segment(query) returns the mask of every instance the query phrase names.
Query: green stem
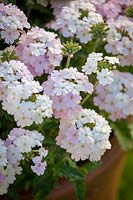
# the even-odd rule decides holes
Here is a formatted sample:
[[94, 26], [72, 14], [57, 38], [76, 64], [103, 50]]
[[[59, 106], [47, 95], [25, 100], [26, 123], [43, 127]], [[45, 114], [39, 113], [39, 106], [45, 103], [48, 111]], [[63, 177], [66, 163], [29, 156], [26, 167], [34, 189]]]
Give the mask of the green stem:
[[[87, 94], [81, 103], [81, 106], [88, 100], [91, 95], [92, 94]], [[99, 83], [98, 81], [97, 81], [94, 86], [93, 89], [94, 87], [94, 91]]]
[[101, 39], [99, 38], [97, 39], [96, 40], [96, 41], [93, 47], [92, 52], [95, 52]]
[[42, 125], [41, 123], [37, 130], [38, 132], [42, 131], [42, 129], [45, 123], [45, 119], [42, 123]]
[[88, 100], [91, 95], [92, 94], [87, 94], [81, 103], [82, 106], [87, 100]]
[[72, 55], [69, 54], [67, 58], [67, 60], [65, 68], [68, 68], [69, 67]]

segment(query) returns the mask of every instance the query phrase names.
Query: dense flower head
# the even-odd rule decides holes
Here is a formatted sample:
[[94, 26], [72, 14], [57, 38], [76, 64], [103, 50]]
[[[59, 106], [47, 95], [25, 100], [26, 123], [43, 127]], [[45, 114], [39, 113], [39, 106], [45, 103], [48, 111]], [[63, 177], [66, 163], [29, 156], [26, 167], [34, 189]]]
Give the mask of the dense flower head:
[[116, 55], [119, 57], [121, 66], [132, 65], [133, 61], [133, 50], [132, 52], [133, 46], [133, 21], [128, 18], [125, 16], [119, 16], [116, 20], [110, 19], [112, 20], [108, 20], [108, 24], [109, 28], [107, 35], [107, 43], [105, 46], [105, 48], [108, 53], [113, 53], [111, 54]]
[[15, 120], [17, 123], [17, 125], [22, 127], [31, 125], [34, 121], [37, 125], [43, 122], [44, 117], [51, 117], [53, 112], [52, 109], [52, 102], [49, 97], [49, 96], [45, 94], [40, 94], [43, 90], [43, 88], [38, 81], [34, 81], [32, 76], [25, 65], [19, 61], [12, 60], [8, 62], [3, 62], [0, 66], [1, 71], [0, 74], [1, 81], [0, 82], [0, 86], [2, 89], [0, 96], [0, 100], [2, 101], [2, 108], [8, 112], [9, 114], [13, 115]]
[[107, 43], [105, 46], [107, 53], [112, 53], [113, 55], [117, 55], [117, 56], [120, 60], [121, 67], [122, 66], [132, 65], [133, 61], [133, 50], [132, 52], [133, 46], [133, 21], [132, 14], [130, 17], [130, 12], [132, 13], [133, 3], [133, 1], [131, 0], [116, 0], [118, 1], [112, 0], [104, 1], [91, 0], [91, 3], [95, 5], [96, 7], [97, 12], [101, 14], [104, 18], [108, 26], [107, 37], [106, 39]]
[[61, 120], [59, 129], [60, 127], [59, 133], [56, 139], [57, 144], [71, 154], [72, 159], [76, 161], [89, 159], [92, 161], [96, 161], [100, 160], [106, 149], [110, 149], [111, 147], [109, 140], [109, 137], [111, 130], [110, 126], [109, 126], [107, 121], [101, 116], [97, 114], [94, 110], [87, 109], [83, 109], [75, 119], [71, 120]]
[[33, 80], [33, 76], [32, 75], [29, 71], [27, 67], [28, 66], [25, 66], [22, 62], [14, 60], [10, 60], [9, 62], [5, 61], [5, 62], [0, 63], [0, 80], [4, 81], [5, 83], [15, 85], [21, 81], [22, 82], [31, 81]]
[[87, 61], [83, 67], [82, 65], [82, 70], [85, 74], [90, 75], [93, 73], [95, 73], [97, 74], [97, 78], [100, 84], [103, 85], [110, 84], [113, 80], [113, 76], [112, 69], [116, 66], [113, 64], [119, 64], [119, 59], [116, 57], [109, 57], [107, 56], [103, 57], [103, 53], [96, 53], [92, 52], [87, 58]]
[[[32, 154], [32, 158], [34, 164], [35, 162], [36, 157], [40, 158], [36, 164], [40, 165], [42, 162], [45, 163], [45, 168], [42, 168], [39, 174], [39, 168], [37, 172], [32, 165], [31, 169], [38, 175], [44, 174], [46, 167], [47, 163], [43, 160], [47, 156], [48, 152], [42, 145], [42, 141], [44, 140], [44, 136], [40, 133], [36, 131], [31, 131], [20, 128], [15, 128], [10, 131], [10, 132], [7, 139], [2, 141], [1, 139], [0, 142], [0, 190], [0, 195], [6, 193], [9, 186], [11, 184], [16, 180], [16, 175], [22, 173], [21, 161], [25, 159], [26, 154], [30, 153], [30, 158]], [[34, 152], [34, 147], [38, 147], [38, 154], [37, 156]], [[36, 151], [37, 153], [37, 148]]]
[[79, 105], [81, 100], [81, 96], [79, 95], [73, 95], [72, 93], [68, 93], [70, 94], [57, 96], [55, 95], [56, 96], [51, 96], [51, 97], [53, 104], [53, 111], [54, 115], [56, 118], [65, 119], [72, 119], [81, 111], [82, 107]]
[[[47, 117], [49, 118], [52, 117], [52, 112], [53, 114], [52, 107], [52, 102], [49, 97], [48, 95], [44, 94], [43, 95], [36, 93], [35, 95], [32, 90], [31, 90], [33, 86], [33, 82], [32, 81], [31, 85], [27, 84], [19, 85], [15, 87], [7, 87], [9, 88], [5, 91], [7, 92], [2, 102], [2, 108], [8, 112], [9, 114], [13, 115], [15, 120], [17, 123], [17, 125], [23, 127], [32, 125], [33, 123], [37, 124], [41, 124], [42, 123], [44, 118]], [[25, 96], [29, 94], [30, 94], [29, 98], [31, 98], [31, 100], [25, 97]], [[21, 93], [24, 94], [24, 98], [23, 96], [22, 98]], [[25, 94], [26, 91], [26, 95]], [[20, 97], [19, 95], [20, 93]]]
[[121, 12], [121, 6], [120, 5], [115, 3], [112, 1], [107, 1], [109, 2], [105, 2], [105, 3], [98, 6], [98, 9], [99, 13], [105, 17], [110, 18], [116, 18]]
[[5, 5], [2, 2], [0, 5], [0, 30], [1, 38], [5, 40], [6, 43], [11, 44], [20, 36], [20, 34], [24, 28], [30, 28], [30, 24], [27, 22], [27, 18], [23, 12], [24, 11], [20, 11], [16, 6], [11, 4]]
[[113, 18], [115, 19], [120, 15], [125, 15], [126, 11], [129, 7], [133, 5], [133, 4], [132, 0], [107, 0], [109, 1], [103, 0], [90, 0], [92, 4], [93, 3], [96, 6], [97, 10], [101, 15], [107, 19]]
[[75, 68], [72, 67], [61, 70], [54, 70], [50, 75], [47, 81], [43, 83], [44, 89], [44, 91], [48, 94], [53, 96], [55, 95], [59, 96], [61, 95], [65, 95], [70, 93], [74, 95], [79, 95], [81, 91], [91, 93], [93, 92], [93, 86], [89, 81], [87, 76], [77, 70], [76, 68]]
[[114, 81], [109, 85], [104, 87], [99, 85], [96, 90], [97, 95], [94, 99], [94, 104], [98, 106], [99, 106], [100, 109], [104, 110], [109, 113], [110, 119], [114, 121], [118, 119], [126, 118], [127, 116], [132, 115], [133, 115], [133, 75], [129, 74], [131, 73], [115, 71], [113, 72], [114, 76]]
[[87, 76], [77, 70], [76, 68], [75, 68], [72, 67], [61, 70], [54, 70], [50, 75], [48, 79], [48, 80], [43, 83], [44, 91], [47, 95], [49, 95], [52, 100], [53, 104], [53, 108], [54, 116], [57, 118], [66, 119], [75, 117], [75, 115], [81, 111], [81, 106], [79, 105], [82, 98], [81, 99], [80, 93], [81, 91], [87, 93], [92, 93], [93, 91], [93, 86], [89, 81]]
[[34, 27], [26, 33], [23, 34], [20, 38], [18, 46], [16, 47], [16, 51], [18, 56], [20, 60], [26, 64], [31, 72], [34, 76], [39, 76], [45, 73], [49, 73], [57, 66], [59, 66], [62, 59], [62, 46], [60, 40], [55, 33], [46, 31], [42, 28], [36, 27]]
[[81, 43], [86, 43], [92, 39], [91, 28], [94, 24], [101, 23], [103, 22], [102, 16], [99, 14], [95, 12], [95, 6], [88, 1], [82, 2], [84, 1], [78, 0], [74, 0], [76, 1], [70, 1], [68, 6], [63, 6], [60, 13], [56, 17], [55, 23], [54, 21], [51, 26], [56, 30], [58, 30], [62, 33], [64, 37], [71, 37], [75, 36], [79, 39]]

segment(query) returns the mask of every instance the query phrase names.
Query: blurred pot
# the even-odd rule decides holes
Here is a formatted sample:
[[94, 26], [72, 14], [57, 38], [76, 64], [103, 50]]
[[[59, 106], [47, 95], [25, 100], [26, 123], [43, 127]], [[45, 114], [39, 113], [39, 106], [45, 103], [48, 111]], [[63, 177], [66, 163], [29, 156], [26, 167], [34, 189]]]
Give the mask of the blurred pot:
[[[112, 145], [112, 149], [106, 152], [102, 159], [102, 165], [97, 169], [92, 172], [87, 176], [85, 180], [86, 190], [86, 200], [116, 200], [119, 186], [120, 179], [122, 172], [126, 155], [121, 149], [115, 137], [114, 136], [111, 140]], [[65, 180], [62, 180], [59, 187], [53, 190], [48, 196], [47, 200], [76, 200], [75, 190], [74, 189], [73, 185], [69, 183]]]

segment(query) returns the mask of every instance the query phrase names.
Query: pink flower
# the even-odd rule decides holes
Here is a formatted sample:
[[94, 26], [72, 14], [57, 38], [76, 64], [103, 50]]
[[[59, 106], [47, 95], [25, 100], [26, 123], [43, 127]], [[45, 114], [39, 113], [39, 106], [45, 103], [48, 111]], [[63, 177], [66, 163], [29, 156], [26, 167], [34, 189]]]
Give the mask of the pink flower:
[[117, 119], [121, 119], [125, 118], [130, 115], [133, 115], [133, 101], [132, 97], [133, 89], [133, 75], [129, 74], [131, 73], [120, 72], [116, 70], [117, 71], [113, 71], [114, 76], [114, 80], [113, 81], [110, 85], [104, 86], [97, 86], [96, 91], [97, 95], [94, 99], [94, 104], [98, 106], [102, 110], [104, 110], [109, 113], [109, 116], [111, 120], [116, 121]]
[[104, 4], [99, 5], [98, 8], [99, 13], [105, 17], [110, 18], [108, 19], [112, 18], [116, 18], [119, 14], [121, 11], [121, 7], [117, 4], [115, 4], [110, 1]]
[[31, 166], [32, 171], [38, 175], [39, 176], [44, 174], [44, 172], [46, 169], [47, 164], [46, 161], [42, 162], [42, 160], [41, 162], [42, 158], [38, 156], [37, 156], [32, 159], [34, 164], [36, 165], [32, 166], [34, 165]]
[[15, 5], [9, 4], [8, 5], [0, 4], [0, 18], [1, 18], [0, 22], [0, 26], [1, 32], [0, 30], [1, 38], [4, 39], [7, 44], [12, 44], [17, 38], [18, 40], [19, 35], [20, 35], [24, 28], [30, 28], [30, 24], [27, 22], [27, 18], [23, 12], [18, 9]]
[[62, 46], [60, 40], [61, 39], [58, 39], [56, 34], [51, 32], [46, 31], [43, 29], [38, 27], [34, 27], [26, 34], [24, 33], [20, 38], [18, 46], [16, 47], [16, 51], [19, 58], [22, 61], [29, 67], [29, 69], [34, 76], [40, 76], [45, 73], [51, 73], [56, 66], [59, 66], [62, 59]]

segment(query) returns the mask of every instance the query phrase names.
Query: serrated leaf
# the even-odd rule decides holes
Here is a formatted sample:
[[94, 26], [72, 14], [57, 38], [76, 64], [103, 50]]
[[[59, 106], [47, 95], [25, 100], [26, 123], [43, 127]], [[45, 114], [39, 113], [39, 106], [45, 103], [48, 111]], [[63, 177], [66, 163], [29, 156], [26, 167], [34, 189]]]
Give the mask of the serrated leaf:
[[84, 174], [85, 175], [89, 174], [91, 172], [100, 166], [101, 163], [99, 162], [90, 162], [86, 163], [82, 168], [81, 166], [81, 170]]
[[54, 187], [57, 181], [57, 177], [54, 177], [51, 172], [50, 174], [48, 171], [48, 169], [43, 176], [37, 177], [34, 179], [34, 189], [33, 191], [37, 199], [42, 200], [46, 199], [45, 198]]
[[62, 173], [62, 176], [67, 178], [68, 180], [74, 184], [75, 188], [76, 196], [77, 196], [77, 200], [84, 200], [85, 198], [85, 189], [84, 180], [84, 176], [79, 167], [75, 165], [74, 166], [72, 161], [71, 163], [69, 159], [68, 165], [67, 163], [63, 163], [61, 167], [61, 172], [59, 173]]
[[84, 178], [84, 177], [81, 171], [80, 172], [80, 168], [77, 167], [77, 168], [70, 166], [65, 163], [63, 163], [61, 171], [63, 176], [67, 178], [71, 181], [76, 180], [83, 180]]

